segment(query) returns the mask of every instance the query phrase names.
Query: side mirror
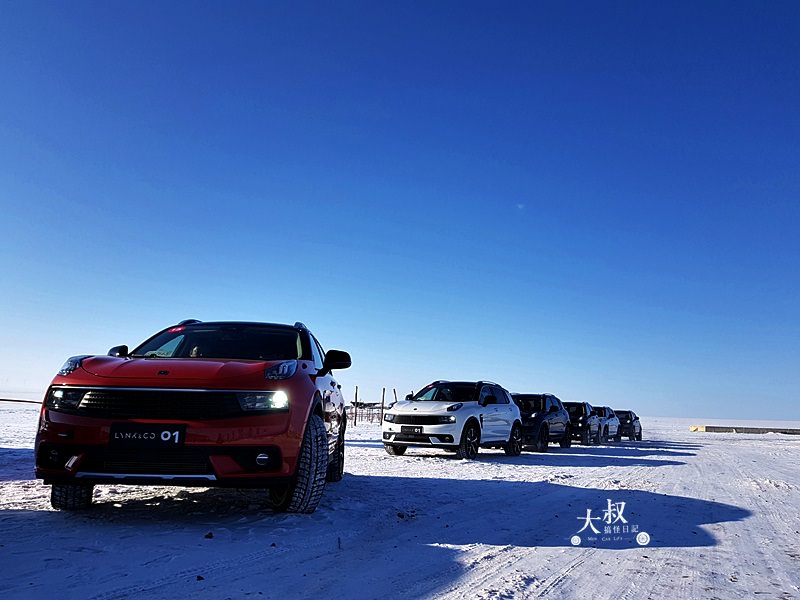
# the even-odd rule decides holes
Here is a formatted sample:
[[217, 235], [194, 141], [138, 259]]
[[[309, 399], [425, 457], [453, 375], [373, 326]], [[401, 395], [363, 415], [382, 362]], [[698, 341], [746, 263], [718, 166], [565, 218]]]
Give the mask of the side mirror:
[[551, 413], [559, 412], [557, 411], [559, 410], [558, 406], [552, 405], [549, 411]]
[[349, 353], [338, 350], [330, 350], [326, 353], [322, 369], [316, 375], [324, 375], [335, 369], [345, 369], [350, 367], [352, 363]]
[[129, 356], [129, 350], [127, 345], [122, 345], [113, 347], [108, 351], [107, 355], [115, 357], [125, 357]]
[[407, 401], [411, 401], [413, 398], [413, 394], [408, 394], [405, 396], [405, 400]]

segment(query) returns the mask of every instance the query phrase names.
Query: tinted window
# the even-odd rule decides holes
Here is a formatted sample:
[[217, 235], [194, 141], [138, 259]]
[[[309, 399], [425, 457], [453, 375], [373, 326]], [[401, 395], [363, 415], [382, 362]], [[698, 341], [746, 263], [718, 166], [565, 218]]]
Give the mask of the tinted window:
[[415, 401], [430, 401], [451, 402], [453, 403], [462, 402], [477, 401], [475, 384], [465, 383], [448, 383], [432, 384], [419, 391], [412, 399]]
[[495, 396], [496, 399], [496, 393], [494, 389], [490, 386], [485, 386], [481, 388], [479, 399], [479, 402], [484, 402], [488, 396]]
[[565, 403], [564, 406], [568, 411], [570, 415], [574, 415], [578, 416], [584, 414], [584, 405], [577, 403]]
[[537, 412], [541, 412], [545, 410], [545, 397], [539, 394], [516, 394], [513, 398], [515, 402], [523, 411], [532, 413]]
[[204, 358], [262, 360], [287, 360], [304, 358], [299, 332], [291, 328], [235, 324], [237, 325], [202, 325], [187, 327], [174, 327], [151, 338], [133, 351], [131, 356], [167, 358]]
[[493, 388], [495, 396], [496, 396], [498, 404], [508, 404], [510, 403], [508, 395], [503, 388]]

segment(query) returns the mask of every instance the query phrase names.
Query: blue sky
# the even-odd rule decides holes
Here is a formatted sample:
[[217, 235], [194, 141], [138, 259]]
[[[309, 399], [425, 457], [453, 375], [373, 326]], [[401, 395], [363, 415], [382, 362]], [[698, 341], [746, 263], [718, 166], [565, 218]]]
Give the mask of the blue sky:
[[652, 415], [799, 419], [800, 307], [800, 4], [787, 2], [434, 2], [169, 2], [3, 2], [0, 20], [0, 389], [5, 395], [39, 394], [66, 357], [139, 342], [162, 327], [185, 318], [306, 322], [326, 347], [350, 350], [355, 366], [338, 377], [350, 399], [357, 384], [364, 399], [377, 399], [383, 386], [405, 393], [438, 378], [495, 380], [513, 391], [541, 391]]

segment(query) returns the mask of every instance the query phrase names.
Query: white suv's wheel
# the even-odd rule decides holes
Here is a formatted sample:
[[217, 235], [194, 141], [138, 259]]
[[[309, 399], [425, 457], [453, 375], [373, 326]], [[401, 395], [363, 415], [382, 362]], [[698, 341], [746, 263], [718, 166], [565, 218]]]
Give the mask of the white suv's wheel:
[[477, 424], [473, 421], [469, 421], [465, 426], [461, 436], [460, 443], [456, 454], [459, 459], [475, 459], [478, 454], [480, 443], [480, 430]]
[[505, 454], [509, 456], [519, 456], [522, 451], [523, 442], [522, 429], [519, 423], [515, 423], [512, 429], [507, 443], [504, 447]]

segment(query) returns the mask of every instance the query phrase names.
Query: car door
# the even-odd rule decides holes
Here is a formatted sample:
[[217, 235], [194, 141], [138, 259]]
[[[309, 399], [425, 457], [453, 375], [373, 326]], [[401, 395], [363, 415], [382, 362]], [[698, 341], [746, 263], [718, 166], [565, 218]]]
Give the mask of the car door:
[[515, 406], [507, 391], [502, 388], [496, 387], [496, 396], [498, 399], [498, 412], [499, 422], [498, 420], [499, 429], [498, 434], [502, 440], [508, 440], [516, 417], [517, 411], [514, 410]]
[[[496, 441], [499, 437], [499, 433], [502, 428], [502, 417], [496, 394], [496, 390], [490, 385], [484, 385], [481, 389], [479, 396], [479, 404], [481, 407], [481, 417], [482, 429], [481, 442]], [[490, 402], [489, 397], [495, 398]]]
[[608, 407], [608, 433], [609, 437], [617, 436], [620, 421], [612, 409]]
[[[328, 442], [331, 449], [337, 440], [344, 418], [344, 400], [338, 383], [334, 378], [333, 373], [330, 372], [322, 376], [316, 378], [316, 384], [323, 401], [323, 405], [325, 424], [328, 435]], [[322, 347], [313, 335], [309, 334], [314, 365], [317, 370], [321, 369], [324, 362], [325, 353]]]
[[547, 410], [551, 411], [548, 416], [549, 416], [551, 438], [558, 439], [558, 440], [562, 439], [566, 429], [565, 415], [565, 411], [559, 400], [553, 396], [548, 396], [550, 406]]

